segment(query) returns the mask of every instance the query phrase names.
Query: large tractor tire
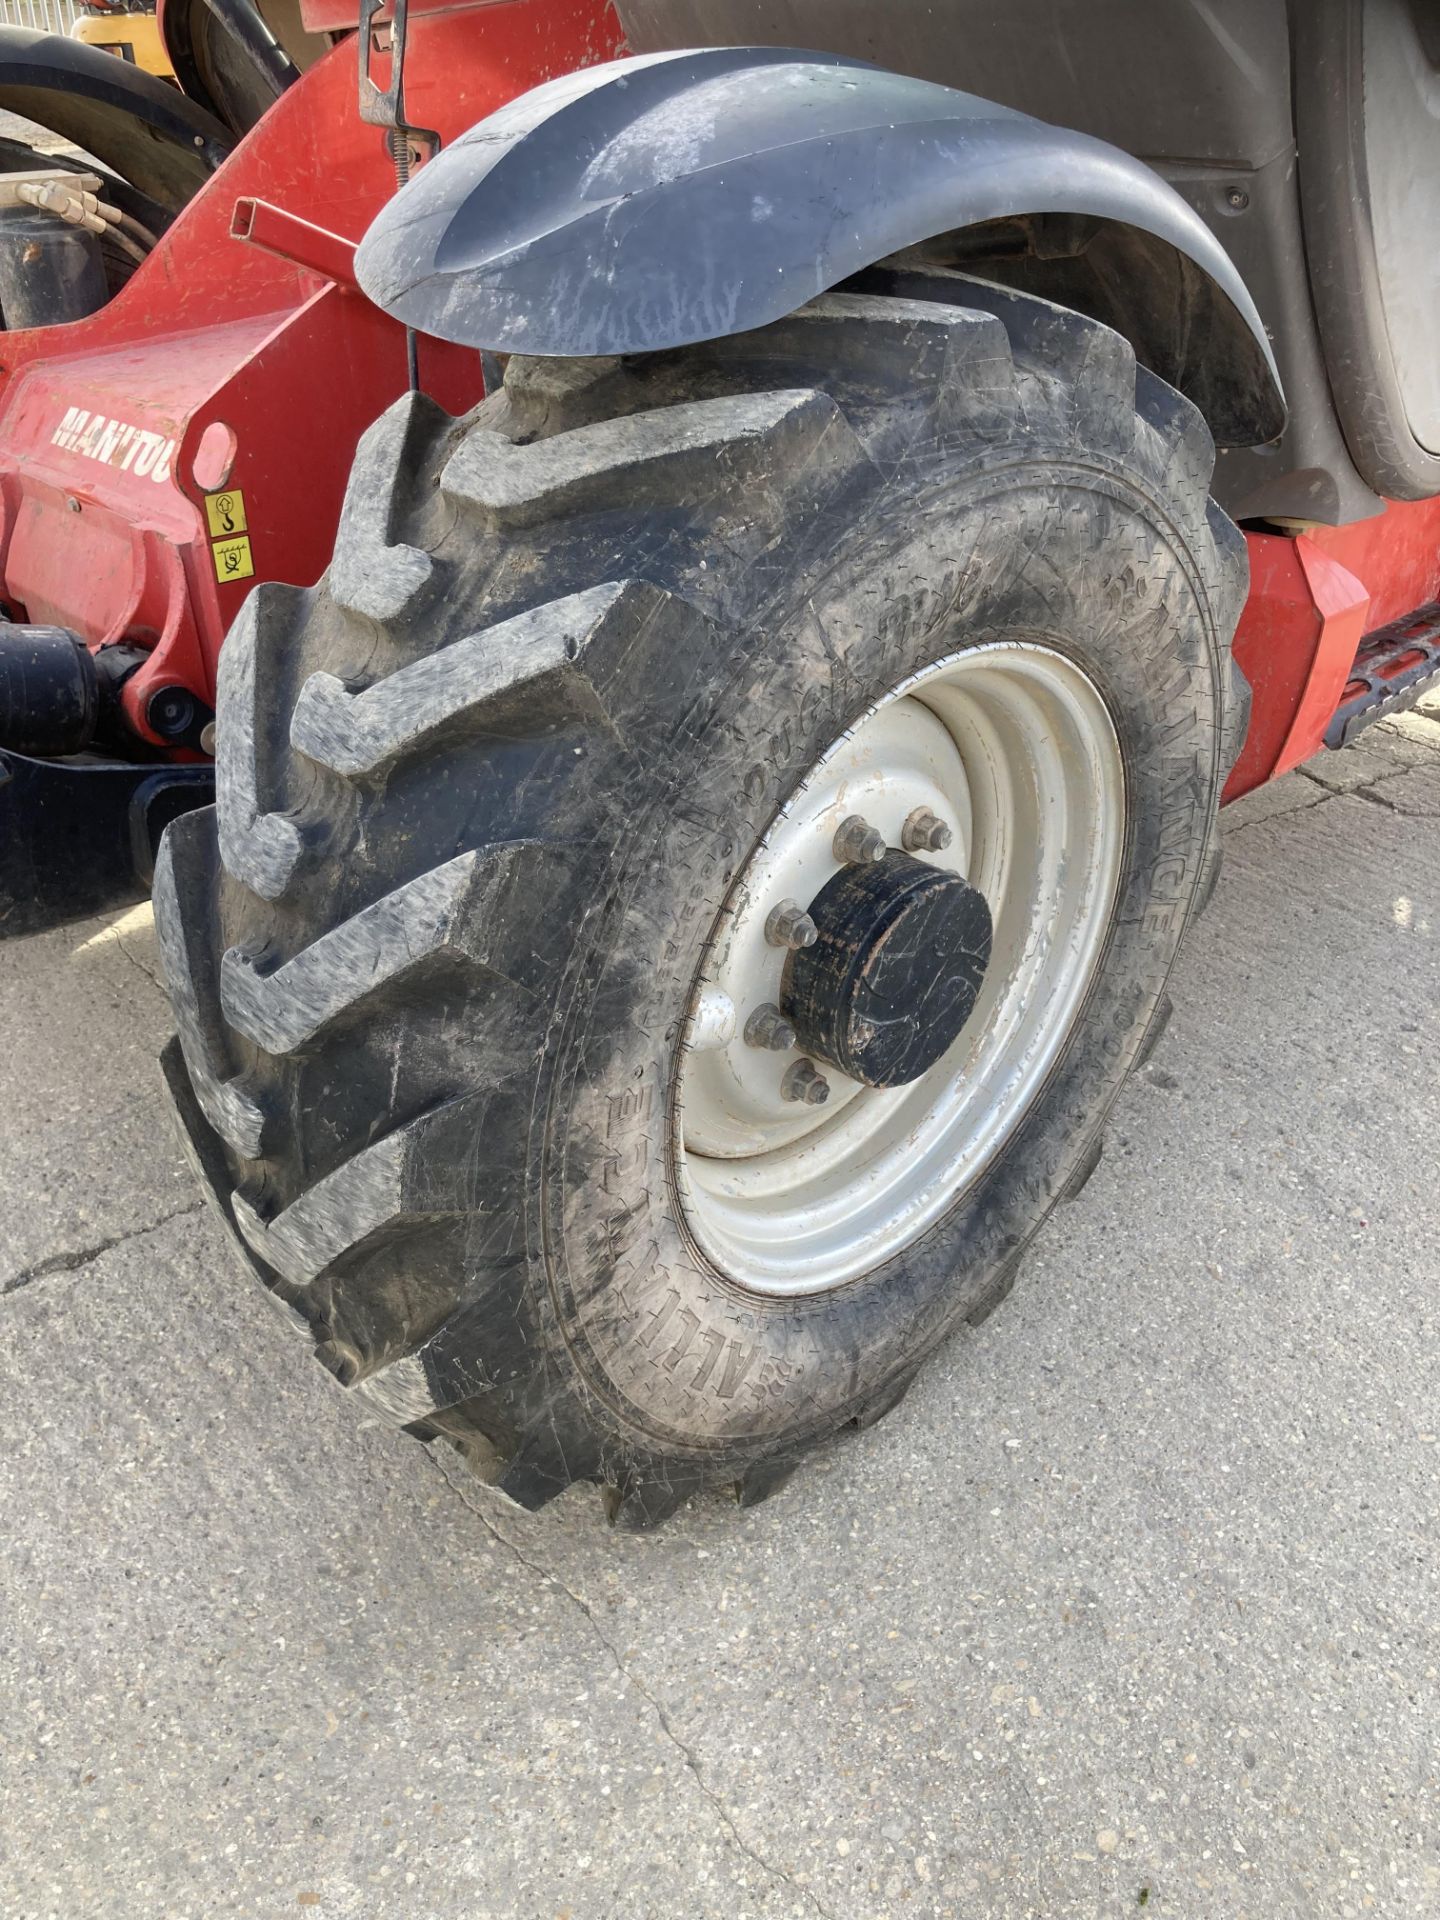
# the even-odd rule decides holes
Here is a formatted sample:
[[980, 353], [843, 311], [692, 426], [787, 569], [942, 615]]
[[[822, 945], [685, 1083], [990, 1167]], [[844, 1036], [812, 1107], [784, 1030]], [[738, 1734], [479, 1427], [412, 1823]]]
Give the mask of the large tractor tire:
[[449, 1438], [507, 1495], [534, 1508], [579, 1479], [599, 1483], [622, 1524], [652, 1525], [701, 1487], [763, 1497], [810, 1447], [889, 1411], [938, 1341], [1000, 1301], [1041, 1221], [1086, 1178], [1113, 1098], [1163, 1021], [1171, 962], [1216, 869], [1216, 803], [1246, 719], [1228, 645], [1247, 586], [1244, 541], [1207, 497], [1213, 444], [1195, 408], [1143, 370], [1118, 335], [1069, 311], [953, 275], [890, 273], [740, 339], [622, 362], [510, 361], [503, 390], [459, 422], [415, 396], [393, 406], [360, 445], [331, 570], [314, 591], [262, 585], [225, 644], [218, 698], [218, 806], [172, 826], [157, 871], [156, 910], [180, 1034], [167, 1068], [197, 1156], [254, 1269], [309, 1331], [334, 1377], [423, 1439]]

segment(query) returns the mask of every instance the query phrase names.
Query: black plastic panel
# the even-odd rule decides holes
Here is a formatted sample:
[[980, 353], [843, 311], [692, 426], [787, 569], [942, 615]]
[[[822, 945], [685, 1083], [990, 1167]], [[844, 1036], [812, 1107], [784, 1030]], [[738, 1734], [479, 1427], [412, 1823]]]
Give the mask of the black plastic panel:
[[[1292, 96], [1291, 27], [1286, 0], [1006, 0], [794, 0], [616, 0], [636, 50], [742, 41], [812, 45], [966, 88], [1038, 117], [1106, 139], [1150, 163], [1188, 200], [1235, 262], [1271, 335], [1289, 407], [1289, 425], [1278, 445], [1225, 452], [1217, 470], [1216, 494], [1236, 517], [1337, 522], [1377, 513], [1383, 470], [1358, 471], [1337, 417], [1316, 316], [1301, 220]], [[1065, 260], [974, 266], [1122, 324], [1117, 301], [1140, 282], [1128, 271], [1096, 294]], [[1298, 70], [1311, 93], [1328, 84], [1307, 51]], [[1141, 355], [1153, 311], [1128, 328]], [[1433, 0], [1408, 0], [1421, 24], [1434, 13]], [[1331, 0], [1303, 0], [1296, 13], [1318, 13]], [[1322, 282], [1337, 272], [1334, 257], [1319, 262]], [[1350, 204], [1342, 191], [1336, 215], [1348, 220]]]
[[0, 26], [0, 109], [20, 116], [56, 134], [102, 162], [143, 193], [173, 212], [202, 186], [230, 149], [231, 136], [222, 125], [167, 83], [114, 56], [70, 38]]
[[1283, 83], [1289, 53], [1285, 0], [1008, 0], [1002, 7], [993, 0], [616, 0], [616, 9], [635, 53], [689, 46], [760, 45], [815, 48], [860, 59], [980, 95], [1054, 123], [1077, 128], [1142, 155], [1250, 166], [1262, 163], [1290, 144], [1289, 94]]
[[214, 773], [211, 765], [137, 765], [82, 755], [64, 759], [39, 759], [0, 749], [0, 939], [34, 933], [144, 898], [150, 889], [159, 841], [166, 826], [181, 813], [214, 801]]

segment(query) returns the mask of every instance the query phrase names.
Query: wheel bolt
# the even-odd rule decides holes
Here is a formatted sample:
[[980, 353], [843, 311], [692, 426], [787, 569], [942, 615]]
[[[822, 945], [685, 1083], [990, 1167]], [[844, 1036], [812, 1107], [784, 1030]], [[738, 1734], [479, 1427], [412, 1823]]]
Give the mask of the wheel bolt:
[[902, 847], [909, 852], [939, 852], [949, 847], [953, 839], [951, 828], [930, 809], [923, 807], [915, 809], [907, 818], [902, 829]]
[[818, 929], [810, 914], [793, 899], [785, 899], [770, 912], [765, 924], [765, 938], [770, 945], [796, 950], [813, 945], [818, 937]]
[[834, 837], [833, 848], [835, 858], [843, 863], [860, 865], [877, 863], [885, 857], [886, 845], [883, 835], [858, 815], [850, 815], [842, 822]]
[[783, 1016], [777, 1006], [771, 1003], [765, 1003], [756, 1008], [747, 1019], [743, 1034], [745, 1044], [762, 1050], [783, 1051], [793, 1047], [796, 1037], [794, 1028]]
[[787, 1068], [781, 1082], [781, 1095], [784, 1100], [819, 1106], [829, 1100], [830, 1084], [809, 1059], [800, 1059]]

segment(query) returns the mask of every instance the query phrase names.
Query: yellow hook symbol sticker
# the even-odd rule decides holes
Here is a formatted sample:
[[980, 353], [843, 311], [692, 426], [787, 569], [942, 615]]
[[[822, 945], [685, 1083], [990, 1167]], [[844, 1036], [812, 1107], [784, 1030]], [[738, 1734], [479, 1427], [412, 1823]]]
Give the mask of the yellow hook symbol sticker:
[[215, 540], [227, 540], [247, 532], [248, 525], [243, 493], [238, 489], [229, 489], [205, 495], [205, 505], [210, 539]]

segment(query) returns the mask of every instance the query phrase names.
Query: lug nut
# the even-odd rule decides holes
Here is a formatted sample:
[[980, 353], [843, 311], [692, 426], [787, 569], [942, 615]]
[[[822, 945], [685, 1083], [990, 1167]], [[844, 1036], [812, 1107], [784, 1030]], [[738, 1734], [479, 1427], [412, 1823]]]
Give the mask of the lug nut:
[[834, 837], [833, 848], [835, 858], [843, 863], [860, 865], [877, 863], [885, 857], [886, 845], [883, 835], [858, 815], [851, 815], [842, 822]]
[[909, 852], [939, 852], [949, 847], [953, 839], [951, 828], [930, 809], [923, 807], [915, 809], [907, 818], [902, 829], [902, 847]]
[[808, 1058], [795, 1061], [786, 1071], [781, 1082], [781, 1095], [784, 1100], [819, 1106], [828, 1100], [830, 1093], [829, 1083]]
[[748, 1018], [743, 1033], [744, 1040], [747, 1045], [764, 1050], [781, 1051], [791, 1048], [795, 1043], [795, 1029], [785, 1019], [776, 1005], [767, 1002], [755, 1009]]
[[765, 925], [765, 937], [769, 944], [794, 950], [812, 946], [818, 937], [818, 929], [810, 914], [793, 899], [786, 899], [778, 904], [768, 916]]

